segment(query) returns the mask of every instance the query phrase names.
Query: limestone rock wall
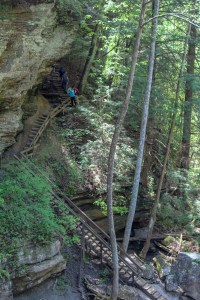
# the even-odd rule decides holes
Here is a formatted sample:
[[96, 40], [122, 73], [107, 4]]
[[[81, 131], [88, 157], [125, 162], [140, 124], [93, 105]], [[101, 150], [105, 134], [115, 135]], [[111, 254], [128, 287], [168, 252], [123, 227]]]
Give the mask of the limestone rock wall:
[[[3, 276], [0, 280], [0, 300], [13, 300], [13, 294], [15, 295], [25, 291], [39, 284], [53, 275], [62, 272], [66, 267], [66, 261], [63, 257], [61, 253], [61, 244], [59, 240], [55, 240], [50, 243], [42, 245], [36, 245], [30, 242], [26, 242], [17, 249], [16, 250], [15, 261], [15, 265], [12, 270], [10, 268], [10, 278]], [[2, 267], [0, 263], [0, 269], [6, 269], [6, 265], [8, 268], [9, 262]]]
[[17, 294], [35, 286], [39, 284], [51, 276], [58, 273], [62, 272], [66, 267], [66, 261], [63, 257], [60, 252], [61, 248], [61, 244], [59, 240], [57, 240], [47, 245], [40, 246], [29, 244], [18, 252], [18, 259], [17, 257], [18, 265], [17, 272], [15, 272], [13, 280], [13, 293]]
[[9, 146], [14, 143], [17, 133], [23, 129], [22, 119], [23, 113], [22, 106], [25, 101], [29, 101], [29, 91], [39, 84], [42, 80], [50, 71], [53, 63], [69, 53], [75, 35], [74, 34], [77, 28], [77, 22], [70, 21], [70, 28], [65, 24], [59, 24], [55, 5], [55, 1], [52, 3], [41, 3], [37, 1], [41, 4], [16, 7], [9, 9], [0, 4], [0, 97], [0, 154]]
[[9, 279], [5, 278], [1, 278], [0, 281], [0, 300], [13, 300], [12, 286], [12, 282]]

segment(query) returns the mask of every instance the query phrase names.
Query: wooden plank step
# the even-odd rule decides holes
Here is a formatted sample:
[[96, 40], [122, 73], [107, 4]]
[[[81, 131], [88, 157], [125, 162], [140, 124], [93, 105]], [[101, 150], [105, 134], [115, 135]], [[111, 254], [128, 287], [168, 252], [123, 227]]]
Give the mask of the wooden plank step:
[[38, 132], [38, 131], [41, 126], [37, 126], [39, 127], [35, 126], [31, 128], [31, 133], [35, 133]]
[[131, 276], [132, 278], [132, 274], [127, 273], [126, 270], [120, 270], [119, 272], [120, 276], [122, 276], [126, 275], [130, 277]]
[[28, 137], [28, 139], [33, 139], [33, 136], [34, 138], [37, 133], [37, 130], [36, 132], [32, 132], [32, 130]]
[[156, 289], [156, 288], [151, 285], [148, 283], [143, 279], [139, 277], [134, 277], [134, 281], [135, 285], [139, 288], [148, 296], [152, 299], [161, 300], [168, 300], [160, 294]]
[[33, 126], [38, 125], [42, 126], [41, 125], [45, 122], [45, 118], [44, 120], [40, 119], [41, 120], [38, 119], [33, 125]]
[[161, 296], [159, 292], [157, 290], [153, 295], [156, 299], [159, 299], [157, 298]]
[[40, 123], [37, 123], [35, 122], [32, 127], [31, 130], [37, 128], [41, 127], [44, 122]]
[[40, 122], [44, 122], [47, 118], [47, 116], [45, 117], [41, 117], [37, 120]]

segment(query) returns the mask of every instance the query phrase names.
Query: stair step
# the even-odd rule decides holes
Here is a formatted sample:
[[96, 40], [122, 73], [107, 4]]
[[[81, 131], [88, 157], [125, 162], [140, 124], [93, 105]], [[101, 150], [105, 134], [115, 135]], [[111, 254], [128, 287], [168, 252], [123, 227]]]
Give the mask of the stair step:
[[31, 133], [35, 133], [34, 132], [36, 133], [41, 126], [37, 127], [38, 126], [35, 126], [31, 128]]
[[44, 122], [46, 118], [38, 118], [35, 123], [43, 123]]
[[32, 138], [33, 140], [33, 136], [34, 138], [37, 133], [38, 132], [32, 132], [28, 135], [28, 139]]
[[42, 126], [43, 122], [41, 123], [35, 123], [31, 129], [31, 130], [34, 129], [32, 130], [38, 129]]

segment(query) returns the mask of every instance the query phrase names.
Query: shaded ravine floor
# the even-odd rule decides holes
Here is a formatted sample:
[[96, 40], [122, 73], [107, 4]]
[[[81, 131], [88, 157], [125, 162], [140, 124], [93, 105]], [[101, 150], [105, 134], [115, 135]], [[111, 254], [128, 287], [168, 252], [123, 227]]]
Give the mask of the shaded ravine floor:
[[[66, 269], [59, 275], [52, 278], [48, 279], [37, 286], [21, 294], [14, 297], [14, 300], [83, 300], [82, 295], [79, 290], [78, 284], [79, 280], [81, 257], [81, 252], [78, 246], [75, 245], [70, 248], [72, 249], [65, 248], [63, 251], [63, 256], [67, 259]], [[90, 258], [86, 256], [85, 261], [82, 268], [81, 289], [86, 297], [88, 293], [84, 284], [84, 280], [85, 276], [90, 276], [94, 278], [98, 279], [107, 284], [111, 285], [111, 277], [108, 273], [108, 277], [102, 276], [103, 272], [105, 275], [105, 268], [99, 264], [94, 263]], [[180, 299], [178, 295], [173, 295], [168, 293], [156, 284], [154, 285], [167, 300], [178, 300]], [[150, 298], [143, 294], [139, 289], [138, 292], [141, 298], [140, 299], [146, 300], [150, 300]]]
[[[14, 300], [81, 300], [82, 296], [79, 290], [79, 279], [81, 259], [81, 253], [80, 248], [76, 245], [74, 245], [70, 248], [64, 247], [62, 254], [67, 259], [66, 269], [60, 275], [50, 278], [43, 282], [39, 285], [21, 294], [14, 296]], [[87, 294], [84, 283], [84, 278], [87, 274], [95, 278], [99, 278], [102, 268], [100, 265], [94, 265], [87, 256], [85, 262], [83, 265], [82, 272], [81, 285], [81, 289]]]
[[71, 287], [68, 283], [64, 281], [63, 276], [58, 276], [60, 277], [50, 279], [42, 283], [38, 286], [33, 288], [30, 290], [22, 294], [15, 297], [14, 296], [14, 300], [82, 300], [81, 293], [77, 291], [79, 290], [77, 288]]

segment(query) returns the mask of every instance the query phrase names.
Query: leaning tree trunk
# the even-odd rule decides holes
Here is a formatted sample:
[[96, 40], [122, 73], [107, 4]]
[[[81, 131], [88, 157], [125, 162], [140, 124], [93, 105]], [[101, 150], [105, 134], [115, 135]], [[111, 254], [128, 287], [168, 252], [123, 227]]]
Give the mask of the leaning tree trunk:
[[95, 27], [95, 28], [91, 42], [91, 43], [87, 59], [86, 60], [82, 74], [82, 76], [78, 87], [79, 87], [80, 92], [83, 92], [85, 88], [89, 74], [90, 70], [96, 54], [98, 47], [98, 37], [100, 25], [97, 23]]
[[180, 167], [183, 169], [187, 170], [189, 169], [190, 157], [190, 148], [191, 130], [192, 108], [192, 101], [193, 93], [192, 80], [194, 73], [195, 55], [196, 33], [196, 28], [193, 24], [191, 27], [191, 32], [189, 42], [188, 52], [187, 59], [187, 69], [185, 95], [185, 103], [184, 116], [183, 127], [182, 146], [182, 150]]
[[174, 106], [174, 110], [171, 121], [166, 150], [164, 161], [158, 186], [155, 200], [151, 214], [150, 220], [148, 225], [148, 229], [147, 238], [145, 242], [144, 246], [141, 252], [141, 257], [145, 258], [149, 249], [151, 239], [153, 232], [154, 227], [156, 220], [158, 205], [160, 200], [160, 196], [164, 178], [165, 173], [170, 151], [171, 144], [173, 136], [173, 130], [175, 125], [175, 121], [177, 112], [179, 96], [180, 92], [180, 85], [181, 79], [183, 76], [184, 69], [186, 57], [186, 54], [188, 42], [191, 26], [189, 23], [187, 35], [185, 41], [181, 67], [177, 83], [175, 99]]
[[121, 129], [128, 107], [129, 102], [131, 95], [135, 70], [139, 49], [140, 42], [142, 31], [142, 27], [146, 5], [147, 0], [143, 0], [142, 2], [140, 16], [139, 24], [137, 30], [132, 57], [131, 67], [126, 91], [126, 95], [119, 115], [115, 128], [110, 148], [110, 151], [108, 161], [107, 189], [107, 203], [108, 217], [109, 231], [111, 240], [111, 244], [113, 263], [113, 277], [112, 296], [112, 300], [118, 299], [117, 298], [119, 287], [119, 282], [118, 261], [118, 257], [116, 237], [114, 225], [113, 212], [113, 189], [112, 185], [113, 183], [114, 163], [114, 159], [116, 151], [117, 141], [118, 143], [119, 136]]
[[[138, 154], [135, 173], [133, 185], [132, 197], [129, 209], [124, 236], [122, 247], [124, 252], [127, 251], [131, 233], [132, 225], [135, 213], [138, 193], [140, 177], [141, 172], [142, 164], [143, 153], [145, 140], [147, 120], [148, 118], [148, 114], [150, 98], [151, 89], [153, 76], [154, 63], [155, 59], [155, 47], [156, 41], [157, 25], [158, 21], [156, 17], [155, 19], [153, 19], [151, 48], [149, 60], [149, 66], [148, 79], [145, 93], [143, 111], [141, 126], [140, 133], [140, 138], [139, 145]], [[154, 17], [158, 15], [159, 5], [159, 0], [153, 0], [154, 8], [153, 12]]]

